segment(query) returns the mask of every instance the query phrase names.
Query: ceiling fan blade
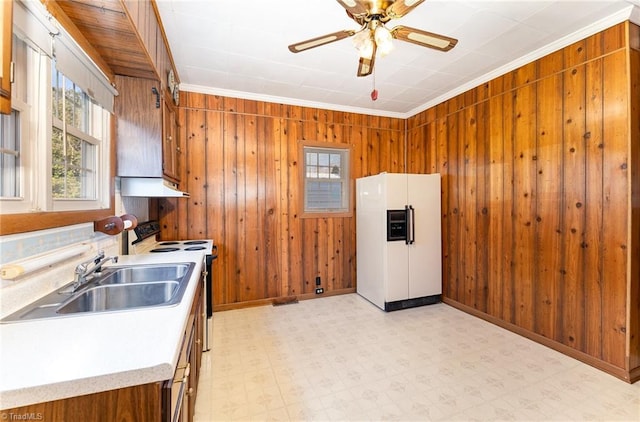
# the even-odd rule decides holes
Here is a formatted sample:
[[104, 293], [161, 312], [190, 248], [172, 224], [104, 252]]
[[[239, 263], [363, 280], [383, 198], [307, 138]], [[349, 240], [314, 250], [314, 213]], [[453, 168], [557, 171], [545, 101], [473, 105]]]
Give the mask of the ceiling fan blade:
[[314, 38], [290, 45], [288, 47], [291, 52], [296, 53], [327, 44], [349, 37], [355, 34], [355, 31], [351, 30], [344, 30]]
[[443, 51], [449, 51], [457, 44], [458, 40], [456, 39], [433, 33], [409, 27], [401, 26], [396, 26], [391, 31], [393, 38], [412, 43], [422, 46]]
[[386, 9], [386, 12], [389, 17], [393, 19], [402, 17], [408, 13], [420, 4], [426, 0], [397, 0]]
[[374, 66], [377, 47], [374, 42], [372, 51], [370, 57], [360, 57], [359, 62], [357, 73], [357, 77], [362, 77], [370, 75], [373, 71]]
[[347, 11], [347, 12], [356, 17], [361, 15], [363, 16], [368, 13], [367, 7], [363, 3], [362, 1], [356, 0], [337, 0]]

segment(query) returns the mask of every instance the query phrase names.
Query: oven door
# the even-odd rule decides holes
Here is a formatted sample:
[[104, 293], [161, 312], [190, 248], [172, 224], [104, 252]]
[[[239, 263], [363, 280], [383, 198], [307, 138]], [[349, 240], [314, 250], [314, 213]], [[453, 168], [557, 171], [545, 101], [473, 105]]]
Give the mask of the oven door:
[[213, 333], [213, 266], [214, 260], [218, 258], [217, 245], [212, 245], [212, 253], [205, 256], [205, 269], [206, 273], [205, 280], [204, 309], [205, 309], [204, 316], [204, 324], [205, 330], [203, 346], [203, 351], [209, 351], [212, 345]]

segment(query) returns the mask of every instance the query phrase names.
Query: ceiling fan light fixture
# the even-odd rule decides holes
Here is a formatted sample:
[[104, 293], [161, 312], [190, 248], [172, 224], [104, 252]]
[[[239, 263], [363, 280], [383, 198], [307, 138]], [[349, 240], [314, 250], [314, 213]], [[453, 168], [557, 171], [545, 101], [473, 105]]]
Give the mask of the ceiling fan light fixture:
[[388, 54], [392, 51], [393, 47], [392, 36], [391, 32], [383, 25], [379, 25], [375, 30], [374, 38], [377, 46], [377, 50], [382, 57]]
[[354, 47], [358, 50], [359, 56], [363, 58], [371, 58], [374, 46], [374, 41], [371, 35], [371, 31], [368, 29], [364, 29], [356, 34], [353, 39], [353, 43]]

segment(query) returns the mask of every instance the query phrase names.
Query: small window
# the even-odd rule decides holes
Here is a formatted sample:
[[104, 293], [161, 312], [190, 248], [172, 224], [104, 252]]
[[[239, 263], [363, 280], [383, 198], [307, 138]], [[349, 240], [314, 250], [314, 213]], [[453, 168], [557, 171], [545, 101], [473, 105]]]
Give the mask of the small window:
[[304, 195], [304, 204], [303, 217], [312, 214], [329, 214], [333, 216], [338, 216], [350, 215], [350, 148], [328, 144], [321, 146], [315, 145], [303, 145], [302, 152]]
[[57, 70], [53, 62], [52, 67], [52, 123], [52, 193], [54, 199], [74, 199], [93, 200], [97, 199], [98, 148], [106, 139], [108, 132], [101, 131], [103, 125], [94, 123], [101, 121], [102, 115], [105, 111], [98, 105], [92, 102], [88, 95], [79, 87]]

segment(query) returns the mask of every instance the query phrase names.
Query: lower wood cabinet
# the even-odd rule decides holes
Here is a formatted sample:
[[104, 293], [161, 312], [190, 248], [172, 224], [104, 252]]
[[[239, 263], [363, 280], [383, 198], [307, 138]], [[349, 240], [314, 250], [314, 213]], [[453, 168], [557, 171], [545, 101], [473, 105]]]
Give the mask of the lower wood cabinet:
[[55, 421], [141, 422], [191, 422], [193, 418], [201, 360], [203, 337], [203, 316], [202, 283], [199, 283], [184, 334], [179, 362], [173, 379], [165, 381], [146, 384], [25, 406], [0, 411], [0, 416], [9, 420], [27, 419], [32, 420]]

